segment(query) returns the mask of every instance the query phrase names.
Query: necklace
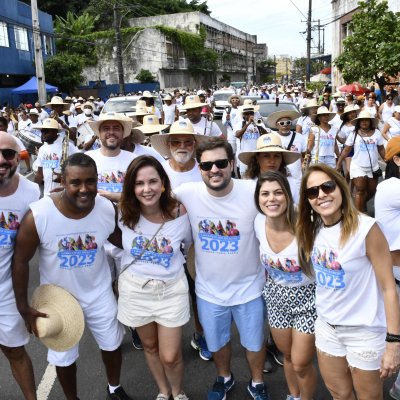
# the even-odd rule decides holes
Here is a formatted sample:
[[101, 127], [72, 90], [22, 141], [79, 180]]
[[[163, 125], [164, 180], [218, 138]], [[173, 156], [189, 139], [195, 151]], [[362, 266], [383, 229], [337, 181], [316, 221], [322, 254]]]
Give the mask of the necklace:
[[325, 229], [326, 228], [329, 228], [334, 226], [340, 223], [343, 219], [343, 215], [341, 215], [341, 216], [337, 221], [332, 224], [324, 224]]

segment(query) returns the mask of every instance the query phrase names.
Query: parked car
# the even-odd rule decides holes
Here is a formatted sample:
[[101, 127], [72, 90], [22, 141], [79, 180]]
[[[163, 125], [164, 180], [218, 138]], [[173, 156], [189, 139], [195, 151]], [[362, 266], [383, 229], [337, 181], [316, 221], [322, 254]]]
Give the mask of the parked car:
[[[114, 97], [109, 99], [105, 104], [101, 112], [102, 113], [115, 112], [124, 114], [131, 117], [136, 109], [136, 105], [137, 101], [142, 97], [140, 96], [123, 96], [119, 97]], [[162, 104], [160, 98], [155, 98], [155, 105], [158, 109], [162, 110]]]
[[236, 93], [232, 90], [218, 90], [213, 93], [214, 100], [214, 104], [213, 109], [214, 119], [221, 119], [225, 108], [231, 104], [228, 101], [229, 97]]

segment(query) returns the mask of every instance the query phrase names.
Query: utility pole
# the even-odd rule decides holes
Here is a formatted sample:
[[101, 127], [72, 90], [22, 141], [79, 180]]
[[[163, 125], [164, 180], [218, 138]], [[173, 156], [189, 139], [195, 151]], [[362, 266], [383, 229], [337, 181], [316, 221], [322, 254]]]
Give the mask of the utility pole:
[[321, 49], [321, 30], [320, 19], [318, 19], [318, 53], [319, 55], [322, 54]]
[[309, 0], [309, 6], [307, 22], [307, 57], [306, 78], [306, 82], [308, 83], [310, 82], [311, 64], [311, 27], [312, 7], [312, 0]]
[[31, 0], [32, 19], [33, 31], [34, 48], [34, 52], [36, 71], [37, 86], [38, 92], [38, 99], [40, 104], [43, 105], [46, 103], [46, 95], [45, 78], [43, 60], [43, 56], [41, 42], [40, 28], [38, 12], [37, 0]]
[[124, 75], [122, 57], [122, 50], [120, 30], [121, 20], [118, 7], [115, 2], [113, 6], [114, 26], [115, 30], [116, 50], [117, 67], [118, 73], [119, 91], [121, 94], [125, 94], [125, 88]]

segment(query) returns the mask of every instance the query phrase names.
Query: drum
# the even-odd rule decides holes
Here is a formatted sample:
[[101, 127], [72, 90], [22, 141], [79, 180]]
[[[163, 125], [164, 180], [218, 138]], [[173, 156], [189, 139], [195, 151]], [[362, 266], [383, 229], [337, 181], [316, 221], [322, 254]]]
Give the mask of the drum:
[[25, 130], [20, 130], [22, 131], [17, 131], [17, 136], [23, 143], [27, 150], [29, 154], [36, 154], [37, 150], [42, 146], [41, 138], [29, 131]]
[[95, 133], [92, 129], [88, 123], [89, 122], [84, 122], [84, 123], [80, 125], [77, 129], [77, 144], [78, 148], [82, 148], [80, 147], [83, 146], [85, 139], [86, 136], [89, 135], [93, 136]]

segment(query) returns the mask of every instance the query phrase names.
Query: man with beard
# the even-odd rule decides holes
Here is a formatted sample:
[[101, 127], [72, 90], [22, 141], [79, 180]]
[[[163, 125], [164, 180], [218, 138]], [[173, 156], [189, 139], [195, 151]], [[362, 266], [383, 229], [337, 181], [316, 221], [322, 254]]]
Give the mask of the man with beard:
[[0, 348], [9, 361], [12, 373], [23, 394], [25, 399], [34, 400], [36, 396], [35, 384], [32, 363], [24, 347], [29, 342], [29, 336], [23, 320], [17, 310], [14, 293], [12, 289], [11, 264], [14, 251], [15, 237], [18, 231], [20, 222], [29, 208], [29, 204], [39, 199], [40, 193], [38, 186], [17, 173], [16, 174], [20, 158], [18, 145], [12, 136], [5, 132], [0, 132]]
[[234, 386], [234, 378], [230, 368], [231, 352], [230, 340], [232, 320], [234, 320], [239, 332], [241, 344], [245, 347], [247, 360], [251, 371], [251, 378], [247, 390], [251, 397], [260, 400], [269, 400], [267, 389], [263, 381], [263, 369], [265, 360], [264, 329], [265, 310], [261, 294], [265, 279], [259, 260], [258, 248], [253, 226], [254, 220], [258, 212], [253, 199], [256, 182], [248, 180], [236, 180], [231, 178], [234, 163], [232, 147], [224, 138], [210, 138], [196, 148], [196, 158], [199, 164], [203, 183], [194, 182], [182, 184], [175, 192], [177, 199], [182, 202], [187, 210], [191, 225], [195, 248], [197, 302], [200, 321], [203, 326], [209, 350], [212, 352], [217, 371], [217, 378], [212, 388], [208, 393], [208, 400], [222, 400], [226, 398], [226, 393]]
[[[106, 391], [108, 399], [131, 400], [120, 385], [120, 376], [122, 357], [120, 346], [124, 335], [124, 329], [117, 319], [117, 304], [111, 288], [111, 281], [103, 246], [107, 239], [120, 245], [120, 235], [116, 225], [116, 210], [110, 201], [97, 195], [97, 173], [95, 161], [84, 154], [78, 153], [69, 157], [63, 165], [61, 182], [63, 190], [31, 204], [31, 209], [23, 219], [16, 240], [16, 250], [12, 264], [14, 289], [18, 309], [24, 319], [29, 330], [37, 335], [36, 318], [46, 318], [48, 316], [29, 306], [28, 299], [29, 264], [39, 247], [39, 260], [40, 280], [41, 284], [53, 284], [63, 288], [73, 295], [80, 304], [84, 313], [87, 326], [91, 331], [100, 349], [108, 380], [108, 385]], [[49, 349], [48, 354], [48, 362], [56, 367], [57, 375], [67, 400], [77, 400], [76, 361], [79, 355], [78, 344], [68, 350], [61, 352]]]

